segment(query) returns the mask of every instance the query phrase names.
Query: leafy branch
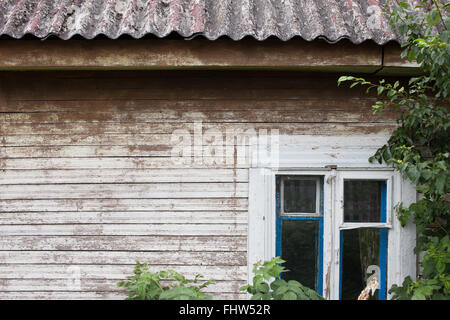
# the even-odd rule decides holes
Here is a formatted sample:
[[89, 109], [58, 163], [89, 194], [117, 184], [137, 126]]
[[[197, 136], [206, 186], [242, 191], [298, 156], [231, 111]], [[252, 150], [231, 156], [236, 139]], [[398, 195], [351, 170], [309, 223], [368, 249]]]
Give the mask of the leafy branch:
[[194, 280], [188, 280], [182, 275], [172, 270], [153, 272], [149, 272], [149, 267], [147, 263], [140, 263], [139, 260], [134, 268], [134, 275], [126, 277], [126, 280], [118, 282], [116, 286], [125, 288], [129, 293], [127, 300], [208, 300], [213, 298], [201, 291], [209, 285], [214, 284], [212, 281], [206, 281], [200, 285], [198, 282], [203, 276], [199, 274], [195, 275]]
[[285, 261], [278, 257], [275, 257], [270, 260], [262, 262], [260, 261], [254, 264], [253, 271], [254, 275], [252, 283], [241, 287], [240, 291], [246, 291], [252, 295], [251, 300], [321, 300], [324, 299], [313, 290], [304, 286], [297, 281], [293, 280], [287, 281], [279, 278], [281, 274], [288, 271], [282, 265]]
[[421, 273], [416, 281], [407, 276], [401, 286], [395, 285], [390, 290], [394, 299], [450, 299], [450, 265], [449, 216], [450, 208], [448, 198], [450, 191], [450, 162], [449, 155], [450, 119], [448, 94], [449, 90], [449, 64], [450, 60], [449, 31], [450, 20], [448, 16], [450, 5], [433, 1], [423, 1], [422, 5], [411, 7], [408, 3], [400, 1], [386, 14], [390, 17], [391, 29], [397, 30], [401, 38], [406, 39], [402, 44], [403, 50], [401, 57], [418, 63], [424, 74], [410, 79], [406, 86], [397, 81], [393, 84], [381, 80], [375, 83], [353, 76], [343, 76], [338, 79], [338, 86], [349, 80], [351, 88], [359, 85], [367, 87], [366, 93], [375, 88], [379, 100], [372, 106], [374, 113], [378, 114], [388, 107], [401, 112], [397, 120], [398, 126], [385, 145], [378, 149], [368, 161], [384, 163], [392, 166], [415, 185], [417, 190], [422, 196], [420, 200], [406, 208], [402, 204], [396, 207], [397, 216], [403, 227], [412, 218], [416, 226], [418, 235], [415, 253], [425, 253], [421, 262]]

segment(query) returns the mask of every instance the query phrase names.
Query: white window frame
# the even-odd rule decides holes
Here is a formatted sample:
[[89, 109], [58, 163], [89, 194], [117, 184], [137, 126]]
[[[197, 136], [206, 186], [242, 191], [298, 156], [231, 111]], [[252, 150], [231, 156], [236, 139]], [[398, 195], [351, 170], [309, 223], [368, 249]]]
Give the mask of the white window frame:
[[[296, 174], [294, 175], [289, 175], [289, 176], [299, 176], [299, 180], [315, 181], [316, 185], [316, 198], [315, 202], [316, 212], [284, 212], [284, 181], [285, 181], [284, 177], [281, 179], [280, 188], [281, 195], [280, 204], [280, 215], [285, 216], [297, 216], [302, 217], [300, 216], [311, 217], [322, 217], [321, 206], [321, 189], [320, 184], [321, 182], [319, 177], [315, 176], [308, 178], [305, 177], [309, 175], [302, 175]], [[281, 175], [282, 176], [288, 176], [288, 175]]]
[[[248, 280], [251, 282], [253, 265], [257, 260], [268, 260], [275, 256], [276, 218], [275, 181], [277, 175], [312, 175], [324, 177], [323, 194], [324, 229], [323, 248], [323, 294], [326, 299], [337, 300], [339, 296], [340, 230], [356, 227], [351, 223], [343, 223], [343, 209], [342, 194], [343, 179], [348, 178], [386, 180], [387, 184], [386, 215], [386, 223], [363, 223], [367, 227], [382, 227], [388, 229], [388, 254], [387, 291], [394, 284], [401, 284], [404, 278], [408, 275], [415, 279], [416, 271], [416, 258], [413, 252], [416, 234], [414, 225], [410, 223], [404, 228], [400, 226], [399, 220], [393, 217], [393, 207], [401, 201], [405, 206], [416, 201], [416, 191], [409, 182], [402, 179], [399, 173], [389, 168], [339, 168], [335, 169], [325, 168], [267, 168], [250, 168], [249, 179], [249, 221], [248, 244]], [[357, 227], [362, 226], [359, 222]]]
[[[345, 230], [364, 227], [367, 228], [385, 228], [392, 229], [392, 209], [393, 181], [394, 173], [392, 170], [386, 171], [376, 170], [378, 171], [356, 171], [337, 171], [337, 199], [340, 205], [337, 207], [336, 212], [337, 218], [339, 222], [338, 230]], [[344, 222], [344, 210], [343, 212], [344, 204], [344, 180], [369, 180], [386, 181], [386, 223], [376, 222]]]

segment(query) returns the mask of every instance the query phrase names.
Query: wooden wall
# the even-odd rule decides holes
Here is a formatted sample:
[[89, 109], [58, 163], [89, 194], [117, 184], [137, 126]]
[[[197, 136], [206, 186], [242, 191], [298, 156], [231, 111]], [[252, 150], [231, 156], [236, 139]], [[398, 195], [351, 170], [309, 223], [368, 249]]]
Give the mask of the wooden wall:
[[0, 299], [54, 298], [75, 299], [121, 299], [125, 294], [114, 284], [132, 271], [135, 260], [148, 261], [154, 270], [172, 268], [192, 277], [198, 272], [217, 283], [208, 290], [217, 298], [245, 298], [238, 290], [247, 281], [248, 164], [240, 164], [234, 151], [225, 162], [218, 154], [207, 157], [200, 162], [184, 163], [173, 160], [173, 131], [183, 129], [193, 133], [195, 124], [201, 121], [203, 130], [214, 129], [224, 132], [228, 129], [278, 129], [282, 136], [316, 135], [348, 137], [354, 135], [386, 135], [395, 127], [392, 114], [387, 113], [382, 117], [372, 115], [370, 105], [375, 101], [356, 89], [336, 88], [337, 76], [316, 75], [293, 72], [157, 71], [43, 72], [2, 72], [0, 86]]

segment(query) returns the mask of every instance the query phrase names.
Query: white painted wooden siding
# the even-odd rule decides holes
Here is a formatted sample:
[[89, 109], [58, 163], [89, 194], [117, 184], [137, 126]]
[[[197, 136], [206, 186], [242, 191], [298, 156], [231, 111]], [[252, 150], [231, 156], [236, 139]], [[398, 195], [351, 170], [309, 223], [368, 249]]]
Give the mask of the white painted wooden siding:
[[[193, 131], [200, 120], [205, 131], [280, 130], [280, 149], [293, 145], [299, 147], [289, 160], [293, 164], [325, 165], [337, 158], [361, 161], [395, 125], [392, 119], [372, 116], [370, 108], [371, 101], [361, 93], [336, 89], [334, 77], [304, 77], [299, 74], [251, 73], [95, 72], [3, 74], [0, 89], [0, 226], [0, 299], [122, 299], [126, 294], [115, 283], [131, 273], [136, 260], [149, 262], [153, 270], [172, 268], [192, 278], [198, 272], [217, 283], [206, 290], [216, 298], [230, 299], [247, 298], [238, 290], [248, 279], [247, 263], [249, 168], [252, 164], [241, 160], [236, 148], [222, 157], [208, 148], [222, 145], [220, 140], [209, 141], [206, 135], [203, 147], [192, 148], [192, 154], [209, 150], [201, 163], [173, 161], [172, 144], [174, 130]], [[351, 136], [368, 137], [364, 144], [355, 144]], [[251, 142], [237, 139], [236, 146], [245, 146]], [[190, 141], [182, 141], [180, 145], [189, 146]]]

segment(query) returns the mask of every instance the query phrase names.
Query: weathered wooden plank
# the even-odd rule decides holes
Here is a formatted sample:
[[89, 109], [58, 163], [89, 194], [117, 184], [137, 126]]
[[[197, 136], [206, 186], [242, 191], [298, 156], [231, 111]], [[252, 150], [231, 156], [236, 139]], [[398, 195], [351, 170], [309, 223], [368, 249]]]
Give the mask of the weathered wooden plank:
[[[131, 99], [140, 100], [179, 100], [200, 99], [216, 101], [217, 100], [250, 100], [254, 99], [267, 100], [283, 99], [300, 100], [306, 97], [322, 95], [325, 96], [332, 96], [341, 99], [349, 93], [344, 89], [340, 92], [333, 87], [301, 88], [303, 87], [277, 88], [272, 88], [268, 82], [266, 87], [256, 88], [246, 88], [247, 84], [241, 81], [241, 88], [230, 87], [226, 87], [218, 85], [214, 88], [191, 88], [181, 87], [176, 90], [167, 90], [167, 88], [153, 88], [146, 86], [141, 86], [137, 88], [128, 88], [124, 86], [108, 88], [88, 88], [88, 83], [69, 81], [61, 78], [58, 83], [49, 84], [47, 79], [45, 87], [40, 87], [22, 80], [22, 84], [17, 84], [8, 88], [8, 100], [32, 101], [45, 100], [51, 101], [64, 100], [127, 100]], [[360, 95], [360, 91], [356, 92]]]
[[[101, 279], [120, 280], [133, 273], [133, 266], [129, 265], [68, 265], [66, 264], [60, 265], [25, 265], [0, 265], [0, 279], [73, 279], [79, 275], [81, 279]], [[247, 266], [204, 266], [200, 265], [190, 266], [183, 266], [177, 265], [173, 266], [166, 264], [161, 265], [153, 265], [149, 266], [150, 271], [156, 272], [162, 270], [172, 269], [184, 275], [189, 279], [193, 279], [196, 274], [202, 274], [205, 279], [236, 281], [246, 281], [247, 271]]]
[[40, 200], [0, 200], [0, 212], [24, 212], [37, 211], [35, 212], [56, 211], [62, 212], [69, 211], [168, 211], [208, 211], [241, 210], [246, 210], [248, 205], [248, 198], [212, 198], [206, 199], [202, 198], [196, 199], [187, 199], [62, 199]]
[[0, 170], [11, 169], [40, 169], [44, 170], [51, 169], [146, 169], [163, 168], [167, 169], [172, 168], [188, 168], [192, 169], [197, 168], [218, 168], [222, 169], [227, 168], [248, 168], [251, 162], [249, 157], [231, 157], [225, 156], [199, 157], [195, 158], [186, 156], [182, 157], [135, 157], [131, 158], [119, 157], [77, 158], [31, 158], [5, 159], [0, 162]]
[[[349, 95], [345, 98], [340, 95], [333, 94], [328, 96], [305, 96], [301, 100], [293, 99], [252, 99], [251, 105], [247, 99], [189, 99], [185, 100], [179, 99], [175, 100], [159, 99], [145, 99], [137, 100], [132, 98], [125, 100], [58, 100], [54, 101], [42, 99], [38, 100], [9, 100], [0, 105], [0, 112], [44, 113], [55, 112], [91, 112], [94, 110], [100, 112], [157, 111], [163, 112], [168, 110], [201, 112], [206, 111], [240, 111], [249, 109], [271, 111], [276, 107], [276, 109], [285, 111], [306, 110], [323, 111], [336, 110], [347, 111], [351, 110], [365, 112], [376, 101], [376, 97], [366, 96], [357, 96]], [[283, 83], [287, 79], [276, 79], [274, 83]], [[322, 78], [321, 81], [322, 85], [328, 81]], [[127, 80], [119, 79], [122, 83]], [[329, 84], [334, 86], [335, 82]], [[299, 85], [305, 87], [304, 83]], [[250, 84], [247, 82], [246, 87]]]
[[[293, 88], [293, 87], [314, 88], [320, 87], [320, 81], [333, 82], [333, 76], [327, 75], [317, 75], [313, 77], [299, 77], [303, 72], [293, 72], [272, 70], [272, 72], [231, 70], [227, 71], [212, 71], [162, 70], [110, 71], [111, 72], [81, 70], [57, 72], [49, 70], [45, 72], [2, 72], [4, 78], [10, 80], [4, 84], [20, 89], [21, 83], [28, 88], [27, 93], [37, 88], [48, 88], [54, 86], [58, 88], [64, 87], [72, 91], [84, 90], [93, 91], [108, 89], [112, 90], [122, 88], [130, 91], [151, 89], [155, 92], [160, 92], [165, 88], [176, 88], [195, 95], [201, 95], [197, 92], [189, 92], [203, 88], [209, 90], [213, 89], [218, 90], [221, 86], [225, 89], [243, 89], [242, 84], [247, 83], [247, 89], [262, 89], [265, 85], [270, 84], [272, 89]], [[33, 78], [45, 78], [46, 82], [33, 82]], [[54, 95], [64, 95], [64, 93], [55, 91]], [[275, 79], [284, 81], [270, 83]], [[34, 94], [41, 94], [45, 92], [38, 91]]]
[[[127, 294], [118, 292], [101, 292], [97, 291], [83, 292], [69, 292], [59, 291], [55, 292], [49, 291], [15, 292], [0, 292], [0, 299], [3, 300], [122, 300], [126, 298]], [[213, 299], [222, 300], [244, 300], [248, 299], [247, 295], [242, 293], [213, 293]]]
[[188, 168], [182, 169], [157, 169], [153, 168], [152, 170], [138, 169], [100, 169], [92, 170], [88, 169], [72, 170], [4, 170], [0, 171], [0, 184], [10, 185], [17, 184], [52, 184], [85, 183], [159, 183], [177, 182], [181, 183], [194, 182], [248, 182], [248, 169], [217, 169], [213, 168], [197, 169], [192, 169]]
[[[134, 123], [130, 122], [114, 123], [78, 123], [36, 123], [32, 125], [20, 123], [3, 123], [0, 127], [0, 135], [5, 136], [5, 146], [6, 144], [6, 136], [17, 135], [25, 135], [28, 137], [31, 135], [66, 135], [81, 136], [91, 133], [95, 135], [101, 134], [106, 136], [111, 135], [127, 134], [131, 135], [172, 133], [176, 130], [185, 130], [193, 133], [194, 123]], [[336, 135], [340, 136], [350, 134], [372, 133], [386, 128], [394, 128], [396, 125], [387, 120], [382, 123], [374, 123], [366, 122], [356, 123], [352, 122], [346, 123], [333, 123], [311, 122], [307, 123], [297, 122], [293, 123], [277, 122], [272, 122], [256, 123], [252, 122], [242, 123], [218, 123], [202, 122], [203, 133], [214, 130], [226, 134], [227, 130], [231, 132], [243, 132], [247, 130], [254, 130], [257, 132], [270, 131], [276, 129], [283, 135]], [[136, 145], [138, 151], [142, 144], [138, 140]], [[75, 140], [71, 145], [78, 144]], [[159, 141], [156, 145], [162, 144]], [[52, 139], [48, 139], [50, 144]], [[119, 145], [117, 141], [114, 145]]]
[[[85, 279], [83, 278], [79, 279], [4, 279], [0, 280], [0, 292], [22, 292], [45, 291], [65, 291], [90, 292], [94, 291], [111, 292], [118, 292], [123, 293], [125, 289], [117, 287], [117, 280], [109, 279]], [[247, 283], [244, 281], [228, 281], [220, 280], [210, 285], [203, 290], [204, 292], [213, 293], [220, 293], [224, 292], [231, 293], [238, 293], [240, 287]], [[199, 280], [199, 284], [203, 283]]]
[[113, 250], [122, 251], [126, 250], [131, 251], [218, 251], [246, 251], [246, 241], [247, 237], [239, 236], [137, 236], [7, 236], [0, 237], [0, 250], [75, 250], [92, 251]]
[[[48, 146], [52, 142], [46, 143], [42, 146], [10, 147], [0, 147], [0, 158], [60, 158], [81, 157], [86, 158], [109, 157], [177, 157], [196, 155], [199, 154], [206, 158], [215, 156], [215, 153], [225, 154], [229, 150], [233, 151], [235, 145], [230, 143], [230, 147], [225, 145], [225, 137], [219, 135], [219, 138], [212, 137], [212, 143], [205, 143], [200, 146], [193, 146], [184, 139], [180, 144], [174, 143], [167, 145], [153, 145], [149, 144], [145, 145], [111, 146], [103, 146], [99, 145], [89, 146], [66, 146], [62, 145], [56, 146]], [[239, 145], [235, 147], [246, 147], [246, 143], [240, 141], [247, 141], [250, 139], [239, 139]], [[31, 143], [25, 141], [22, 143]], [[141, 143], [146, 143], [142, 140]]]
[[127, 223], [142, 224], [162, 223], [167, 224], [188, 224], [227, 223], [232, 224], [243, 223], [247, 223], [247, 210], [234, 210], [232, 211], [181, 211], [177, 212], [163, 211], [136, 212], [132, 211], [118, 212], [113, 211], [91, 212], [3, 212], [0, 215], [0, 225], [4, 224], [10, 225], [19, 224], [88, 224], [92, 223], [115, 224]]
[[[176, 146], [192, 146], [194, 139], [194, 133], [181, 131], [164, 134], [102, 134], [98, 131], [95, 136], [91, 134], [75, 135], [64, 134], [62, 135], [44, 134], [40, 135], [8, 135], [3, 136], [1, 142], [2, 146], [59, 146], [75, 146], [73, 145], [88, 146], [92, 145], [98, 147], [98, 152], [97, 156], [101, 157], [101, 150], [108, 150], [107, 146], [114, 147], [118, 150], [117, 146], [127, 146], [127, 148], [121, 148], [130, 154], [138, 155], [143, 151], [162, 151], [171, 154], [172, 149]], [[204, 141], [205, 145], [224, 145], [224, 140], [218, 139], [210, 142]], [[248, 142], [238, 140], [236, 143], [244, 145], [248, 144]], [[217, 132], [213, 134], [225, 136], [226, 132]], [[3, 154], [7, 149], [2, 149]], [[205, 140], [209, 137], [205, 135]], [[95, 147], [92, 151], [96, 151]]]
[[[140, 157], [132, 158], [119, 158], [115, 157], [95, 158], [13, 158], [0, 161], [0, 169], [32, 169], [39, 170], [62, 169], [99, 169], [103, 168], [112, 169], [128, 169], [132, 168], [141, 169], [165, 168], [249, 168], [254, 164], [255, 157], [250, 156], [252, 148], [242, 148], [239, 152], [244, 155], [248, 152], [246, 156], [236, 158], [216, 156], [217, 157], [172, 157], [144, 158]], [[382, 145], [369, 145], [367, 146], [360, 146], [353, 148], [345, 148], [337, 147], [333, 150], [311, 146], [293, 154], [286, 154], [282, 160], [292, 162], [293, 166], [303, 166], [306, 164], [323, 163], [326, 165], [332, 162], [350, 163], [356, 160], [359, 162], [364, 158], [364, 163], [368, 164], [366, 160]], [[261, 148], [260, 150], [263, 156], [265, 150]], [[280, 153], [283, 150], [284, 146], [280, 146]], [[349, 141], [356, 141], [348, 136]]]
[[0, 113], [0, 122], [5, 123], [70, 123], [77, 122], [82, 123], [97, 122], [106, 123], [111, 122], [115, 123], [124, 122], [142, 123], [167, 122], [191, 122], [195, 121], [210, 122], [221, 122], [225, 123], [232, 122], [288, 122], [292, 123], [301, 122], [306, 123], [310, 122], [314, 123], [321, 122], [384, 122], [388, 119], [395, 120], [396, 113], [386, 110], [382, 117], [373, 114], [370, 109], [353, 112], [350, 110], [309, 110], [305, 108], [299, 108], [296, 110], [281, 110], [275, 109], [270, 111], [257, 109], [232, 111], [214, 110], [197, 111], [187, 110], [183, 112], [169, 109], [164, 111], [94, 112], [78, 112], [24, 113]]
[[[334, 73], [325, 74], [278, 70], [264, 71], [223, 70], [217, 71], [210, 70], [206, 72], [193, 70], [155, 70], [111, 71], [107, 72], [78, 70], [74, 71], [40, 71], [36, 72], [2, 72], [3, 78], [7, 81], [3, 84], [15, 87], [24, 86], [28, 88], [50, 88], [54, 86], [63, 86], [71, 90], [95, 90], [99, 88], [113, 90], [118, 88], [127, 89], [153, 89], [163, 90], [168, 88], [187, 89], [211, 89], [230, 88], [241, 89], [245, 88], [254, 89], [263, 89], [270, 85], [272, 89], [295, 88], [321, 88], [325, 84], [336, 84], [336, 80], [341, 75]], [[34, 82], [35, 78], [45, 79], [45, 81]], [[340, 90], [335, 85], [328, 89]]]
[[[262, 136], [254, 138], [241, 140], [252, 140], [252, 145], [236, 145], [224, 143], [223, 144], [196, 146], [163, 146], [159, 145], [153, 146], [82, 146], [38, 146], [16, 147], [0, 147], [0, 159], [50, 158], [145, 158], [168, 157], [177, 159], [185, 157], [189, 159], [193, 156], [199, 155], [207, 161], [215, 161], [222, 158], [222, 162], [231, 161], [231, 156], [236, 148], [236, 160], [239, 161], [245, 160], [245, 153], [258, 149], [258, 142], [262, 148], [266, 138]], [[275, 137], [277, 144], [281, 147], [288, 146], [289, 142], [293, 142], [294, 136], [289, 136], [273, 134], [273, 136], [267, 136], [267, 142], [271, 142], [272, 137]], [[307, 152], [320, 148], [324, 150], [331, 147], [331, 143], [313, 144], [307, 141], [298, 147]], [[353, 149], [360, 148], [362, 146], [354, 145]], [[184, 162], [190, 162], [186, 158]], [[354, 140], [351, 136], [347, 138]], [[303, 139], [299, 138], [299, 143]], [[335, 149], [340, 148], [335, 145]], [[233, 163], [235, 159], [233, 154]]]
[[[383, 61], [383, 65], [387, 67], [400, 67], [407, 69], [410, 72], [417, 75], [421, 73], [420, 65], [416, 61], [410, 62], [407, 57], [401, 58], [401, 52], [405, 49], [403, 49], [396, 43], [389, 42], [385, 45], [384, 50]], [[389, 68], [387, 69], [393, 69]]]
[[[70, 72], [62, 73], [48, 72], [39, 74], [33, 73], [4, 73], [8, 100], [103, 100], [107, 98], [111, 100], [136, 100], [149, 99], [178, 100], [207, 99], [211, 100], [262, 99], [296, 99], [313, 96], [318, 97], [322, 91], [324, 97], [342, 97], [348, 94], [348, 88], [338, 89], [336, 84], [339, 74], [317, 76], [310, 76], [297, 72], [252, 72], [182, 72], [178, 71], [166, 72], [150, 72], [118, 73], [77, 73]], [[364, 96], [364, 90], [358, 89], [353, 91], [353, 95]], [[40, 81], [35, 81], [37, 77]]]
[[18, 185], [0, 185], [0, 199], [64, 199], [68, 198], [75, 199], [79, 198], [86, 199], [114, 199], [125, 198], [129, 199], [174, 198], [220, 198], [235, 197], [242, 198], [248, 196], [248, 183], [155, 183], [133, 184], [121, 184], [72, 184]]
[[0, 234], [5, 237], [10, 236], [80, 236], [99, 235], [106, 236], [110, 235], [137, 236], [210, 236], [243, 236], [247, 235], [247, 226], [244, 224], [223, 224], [214, 223], [200, 224], [196, 223], [188, 224], [166, 224], [162, 223], [158, 224], [106, 224], [101, 223], [97, 224], [49, 224], [31, 225], [27, 224], [23, 225], [0, 225]]
[[[205, 157], [215, 156], [210, 150], [221, 146], [223, 156], [229, 156], [229, 152], [235, 147], [257, 146], [263, 137], [279, 136], [280, 144], [300, 143], [304, 139], [313, 137], [315, 133], [306, 135], [302, 134], [282, 133], [278, 128], [255, 130], [250, 127], [244, 131], [236, 131], [230, 130], [209, 132], [201, 135], [193, 132], [176, 132], [169, 134], [154, 135], [150, 134], [128, 134], [74, 135], [55, 135], [51, 134], [33, 135], [11, 135], [3, 136], [0, 142], [2, 146], [0, 150], [3, 157], [17, 156], [32, 157], [32, 151], [37, 151], [36, 157], [51, 156], [67, 156], [71, 157], [80, 156], [76, 153], [84, 153], [89, 156], [103, 157], [105, 154], [111, 156], [118, 153], [125, 156], [137, 157], [151, 154], [177, 156], [196, 153], [201, 151]], [[397, 126], [391, 123], [368, 126], [365, 132], [373, 135], [380, 131], [392, 130]], [[342, 130], [339, 135], [358, 135], [351, 131], [352, 126], [345, 129], [339, 125], [329, 124], [327, 130]], [[343, 139], [338, 135], [335, 139]], [[325, 146], [330, 146], [324, 141]], [[29, 147], [29, 153], [25, 147]], [[320, 137], [322, 132], [319, 129]]]
[[133, 265], [138, 261], [145, 262], [156, 265], [203, 265], [207, 266], [222, 265], [246, 265], [246, 251], [225, 252], [187, 251], [159, 251], [155, 252], [137, 251], [0, 251], [0, 264], [26, 264], [30, 265], [37, 264], [67, 264], [71, 265], [82, 264], [94, 264], [99, 265], [112, 264]]
[[267, 67], [282, 66], [294, 68], [301, 66], [315, 67], [345, 66], [355, 70], [360, 66], [378, 68], [381, 64], [381, 48], [374, 43], [368, 42], [357, 45], [346, 42], [341, 42], [331, 45], [324, 42], [310, 42], [299, 40], [282, 42], [278, 40], [257, 41], [253, 39], [245, 39], [238, 41], [233, 41], [229, 39], [221, 39], [213, 41], [199, 41], [163, 40], [149, 41], [142, 40], [134, 42], [123, 40], [108, 41], [90, 40], [72, 40], [70, 47], [58, 42], [43, 43], [37, 40], [33, 41], [19, 42], [12, 40], [5, 42], [0, 51], [0, 68], [10, 69], [37, 68], [88, 68], [129, 69], [156, 67], [205, 67], [209, 69], [213, 67]]

